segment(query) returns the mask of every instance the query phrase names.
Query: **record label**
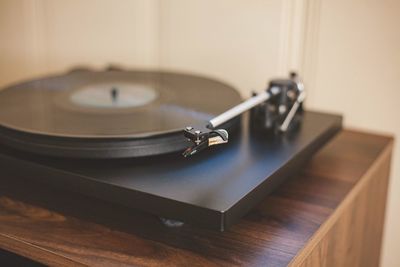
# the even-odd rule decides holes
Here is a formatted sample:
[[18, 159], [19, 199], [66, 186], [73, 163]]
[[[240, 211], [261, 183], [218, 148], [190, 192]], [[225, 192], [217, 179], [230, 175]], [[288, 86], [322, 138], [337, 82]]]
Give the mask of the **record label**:
[[107, 83], [101, 84], [89, 85], [73, 92], [70, 97], [71, 102], [80, 106], [96, 108], [127, 108], [143, 106], [152, 102], [158, 97], [157, 91], [149, 86], [124, 83]]

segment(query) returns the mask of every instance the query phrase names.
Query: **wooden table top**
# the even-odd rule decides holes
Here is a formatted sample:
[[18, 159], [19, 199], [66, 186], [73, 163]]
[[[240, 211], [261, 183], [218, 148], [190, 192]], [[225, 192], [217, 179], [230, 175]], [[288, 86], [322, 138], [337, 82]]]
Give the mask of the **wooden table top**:
[[285, 266], [295, 259], [320, 228], [330, 219], [367, 172], [377, 164], [384, 154], [392, 153], [392, 138], [345, 130], [341, 132], [316, 155], [302, 171], [290, 178], [272, 194], [267, 197], [238, 223], [225, 232], [219, 232], [196, 228], [186, 225], [180, 228], [166, 228], [156, 217], [76, 194], [48, 188], [10, 177], [0, 177], [0, 248], [7, 250], [40, 262], [52, 265], [68, 266], [73, 265], [117, 266], [132, 265], [157, 266], [247, 265], [262, 266]]

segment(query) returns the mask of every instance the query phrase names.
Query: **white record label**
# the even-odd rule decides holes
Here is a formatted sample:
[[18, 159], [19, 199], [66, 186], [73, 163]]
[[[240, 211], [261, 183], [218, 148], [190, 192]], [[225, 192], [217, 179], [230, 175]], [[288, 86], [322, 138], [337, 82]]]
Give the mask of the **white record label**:
[[105, 83], [101, 84], [93, 84], [89, 86], [83, 87], [73, 92], [70, 97], [71, 103], [81, 106], [97, 108], [126, 108], [139, 107], [150, 103], [158, 97], [158, 92], [150, 86], [125, 83]]

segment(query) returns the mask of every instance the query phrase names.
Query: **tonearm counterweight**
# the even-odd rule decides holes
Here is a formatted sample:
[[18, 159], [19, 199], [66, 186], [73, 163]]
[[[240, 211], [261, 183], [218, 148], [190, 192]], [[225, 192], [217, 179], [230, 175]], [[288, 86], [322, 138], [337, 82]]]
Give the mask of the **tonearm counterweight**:
[[186, 127], [184, 130], [184, 136], [194, 144], [183, 152], [183, 156], [186, 157], [193, 155], [206, 148], [213, 145], [223, 144], [228, 142], [228, 132], [223, 129], [216, 129], [225, 123], [247, 111], [252, 109], [251, 116], [251, 120], [258, 128], [275, 133], [284, 133], [288, 131], [296, 116], [301, 113], [302, 108], [302, 104], [305, 98], [304, 86], [296, 73], [291, 73], [289, 79], [278, 79], [272, 80], [264, 91], [258, 94], [254, 94], [251, 98], [226, 111], [210, 120], [206, 126], [207, 130], [201, 131], [192, 127]]

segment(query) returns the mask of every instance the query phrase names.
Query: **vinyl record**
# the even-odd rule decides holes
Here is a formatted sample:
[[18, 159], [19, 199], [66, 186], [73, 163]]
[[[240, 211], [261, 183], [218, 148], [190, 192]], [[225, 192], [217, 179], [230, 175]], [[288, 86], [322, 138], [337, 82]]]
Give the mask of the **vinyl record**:
[[[149, 156], [184, 150], [190, 144], [182, 135], [182, 129], [187, 126], [203, 128], [208, 120], [239, 103], [241, 99], [236, 90], [226, 84], [210, 79], [193, 75], [169, 72], [147, 71], [90, 71], [86, 70], [34, 80], [12, 86], [0, 91], [0, 141], [4, 144], [28, 151], [53, 156], [92, 158], [111, 158]], [[234, 127], [234, 121], [226, 127]]]

